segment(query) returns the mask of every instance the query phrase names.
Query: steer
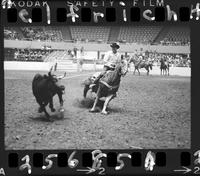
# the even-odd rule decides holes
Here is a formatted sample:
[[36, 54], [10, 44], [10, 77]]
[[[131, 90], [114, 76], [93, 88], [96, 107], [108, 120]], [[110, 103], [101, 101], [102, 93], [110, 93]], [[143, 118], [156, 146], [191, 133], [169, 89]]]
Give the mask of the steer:
[[39, 107], [38, 111], [39, 113], [44, 112], [47, 117], [50, 117], [48, 113], [47, 112], [45, 107], [49, 104], [49, 108], [50, 108], [53, 113], [55, 110], [53, 106], [53, 96], [57, 94], [59, 98], [60, 105], [62, 108], [63, 104], [63, 101], [62, 96], [63, 92], [64, 94], [65, 86], [59, 84], [59, 80], [65, 77], [66, 76], [66, 72], [63, 76], [56, 77], [56, 76], [51, 74], [52, 68], [47, 75], [36, 74], [33, 79], [32, 83], [32, 87], [33, 95], [35, 96], [36, 100], [40, 107]]

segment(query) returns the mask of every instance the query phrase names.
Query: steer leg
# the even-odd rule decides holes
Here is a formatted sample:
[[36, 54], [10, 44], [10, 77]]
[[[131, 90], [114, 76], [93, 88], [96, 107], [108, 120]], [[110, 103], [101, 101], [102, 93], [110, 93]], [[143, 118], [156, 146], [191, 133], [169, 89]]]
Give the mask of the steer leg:
[[101, 90], [100, 86], [97, 91], [97, 92], [96, 96], [95, 101], [92, 108], [91, 107], [90, 112], [95, 112], [95, 109], [99, 99], [100, 95], [100, 88]]
[[58, 96], [61, 108], [63, 105], [63, 101], [62, 94], [58, 94]]
[[47, 118], [50, 118], [50, 116], [47, 112], [45, 107], [46, 107], [49, 102], [43, 102], [42, 105], [42, 109], [45, 114]]
[[40, 106], [38, 110], [39, 114], [40, 113], [44, 112], [47, 118], [50, 118], [50, 116], [47, 112], [45, 106], [49, 103], [47, 102], [43, 102], [39, 99], [36, 99], [37, 102]]
[[112, 99], [114, 96], [112, 95], [108, 95], [110, 96], [106, 97], [106, 99], [104, 103], [104, 105], [101, 113], [107, 115], [108, 113], [108, 111], [106, 111], [107, 107], [109, 103]]
[[50, 100], [49, 105], [50, 110], [51, 108], [51, 112], [55, 112], [55, 108], [53, 106], [53, 96]]
[[47, 118], [51, 117], [50, 116], [47, 112], [45, 107], [43, 107], [43, 110]]
[[39, 104], [38, 113], [42, 113], [43, 111], [43, 104], [40, 100], [36, 98], [37, 103]]
[[62, 94], [58, 94], [60, 105], [60, 112], [64, 112], [63, 103], [64, 102], [62, 96]]

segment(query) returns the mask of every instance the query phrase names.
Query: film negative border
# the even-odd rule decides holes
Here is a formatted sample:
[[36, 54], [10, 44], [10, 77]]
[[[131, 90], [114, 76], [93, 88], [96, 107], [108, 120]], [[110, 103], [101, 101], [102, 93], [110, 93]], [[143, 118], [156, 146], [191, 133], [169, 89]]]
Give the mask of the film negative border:
[[166, 152], [161, 150], [144, 150], [122, 151], [103, 151], [105, 150], [81, 151], [72, 150], [68, 151], [53, 152], [51, 153], [45, 151], [23, 152], [6, 152], [7, 156], [7, 159], [5, 159], [6, 167], [4, 167], [8, 169], [0, 168], [0, 175], [20, 175], [20, 173], [26, 175], [55, 174], [59, 175], [68, 174], [78, 175], [79, 174], [96, 174], [100, 175], [111, 174], [130, 174], [128, 173], [137, 174], [167, 174], [196, 174], [196, 175], [200, 174], [200, 150], [199, 150], [191, 154], [189, 150], [183, 150], [179, 152], [171, 151]]
[[[173, 150], [169, 151], [163, 150], [139, 150], [135, 149], [130, 151], [115, 151], [117, 150], [109, 151], [100, 150], [86, 151], [73, 151], [71, 150], [55, 152], [41, 151], [4, 151], [3, 157], [5, 158], [4, 163], [0, 169], [0, 175], [18, 175], [22, 174], [27, 175], [55, 174], [59, 175], [72, 174], [97, 174], [101, 175], [108, 174], [116, 174], [120, 173], [127, 174], [166, 174], [191, 174], [200, 175], [200, 150], [193, 151], [189, 150]], [[44, 5], [40, 3], [28, 6], [28, 4], [24, 4], [25, 1], [21, 1], [22, 4], [9, 6], [9, 3], [14, 1], [2, 1], [3, 15], [7, 20], [5, 21], [5, 25], [11, 25], [15, 24], [22, 25], [34, 25], [47, 24], [51, 25], [58, 24], [66, 24], [71, 25], [88, 24], [88, 23], [96, 25], [106, 23], [110, 25], [117, 24], [129, 24], [132, 22], [143, 22], [147, 23], [156, 21], [157, 22], [198, 22], [200, 14], [200, 9], [199, 2], [190, 4], [189, 0], [184, 6], [180, 2], [180, 7], [171, 6], [159, 7], [149, 7], [155, 9], [152, 11], [147, 11], [149, 16], [144, 16], [144, 5], [138, 6], [130, 6], [121, 1], [112, 6], [109, 0], [107, 5], [105, 0], [103, 5], [99, 5], [94, 1], [96, 3], [91, 4], [86, 1], [88, 5], [82, 6], [68, 3], [62, 0], [58, 8], [52, 9], [53, 2], [44, 1]], [[95, 13], [94, 9], [100, 10]], [[101, 10], [103, 6], [103, 12], [99, 12]], [[120, 15], [115, 15], [119, 12], [120, 10]], [[130, 3], [137, 2], [135, 1], [131, 1]], [[62, 7], [64, 3], [65, 8]], [[152, 12], [154, 15], [150, 16]], [[77, 10], [77, 6], [80, 8]]]
[[140, 1], [136, 0], [122, 1], [110, 1], [106, 0], [98, 1], [59, 1], [55, 4], [51, 4], [54, 2], [46, 1], [22, 1], [2, 0], [2, 4], [3, 12], [6, 11], [5, 17], [6, 17], [8, 24], [18, 23], [19, 24], [37, 24], [42, 22], [48, 25], [57, 23], [64, 24], [73, 24], [88, 23], [97, 25], [104, 23], [112, 24], [119, 23], [128, 24], [132, 22], [179, 22], [198, 21], [200, 16], [200, 2], [192, 3], [188, 2], [187, 4], [179, 2], [175, 7], [173, 2], [169, 3], [163, 0], [144, 0]]

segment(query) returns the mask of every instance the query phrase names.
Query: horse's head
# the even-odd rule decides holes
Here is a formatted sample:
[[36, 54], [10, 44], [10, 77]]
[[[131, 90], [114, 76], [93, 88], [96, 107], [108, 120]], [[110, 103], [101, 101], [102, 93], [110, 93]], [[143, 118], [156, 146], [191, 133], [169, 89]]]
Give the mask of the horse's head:
[[118, 71], [119, 75], [124, 76], [125, 76], [128, 71], [128, 61], [124, 59], [125, 60], [123, 60], [118, 64], [116, 68]]

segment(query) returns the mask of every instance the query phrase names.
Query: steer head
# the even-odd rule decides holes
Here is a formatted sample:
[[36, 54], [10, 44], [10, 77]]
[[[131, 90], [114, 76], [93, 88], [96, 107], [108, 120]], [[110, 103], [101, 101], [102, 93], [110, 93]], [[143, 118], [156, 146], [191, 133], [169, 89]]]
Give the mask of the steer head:
[[48, 89], [52, 91], [53, 94], [64, 94], [65, 88], [65, 86], [63, 85], [61, 85], [60, 80], [66, 76], [66, 71], [63, 76], [57, 76], [51, 73], [52, 69], [51, 69], [48, 74], [47, 78], [48, 82]]

